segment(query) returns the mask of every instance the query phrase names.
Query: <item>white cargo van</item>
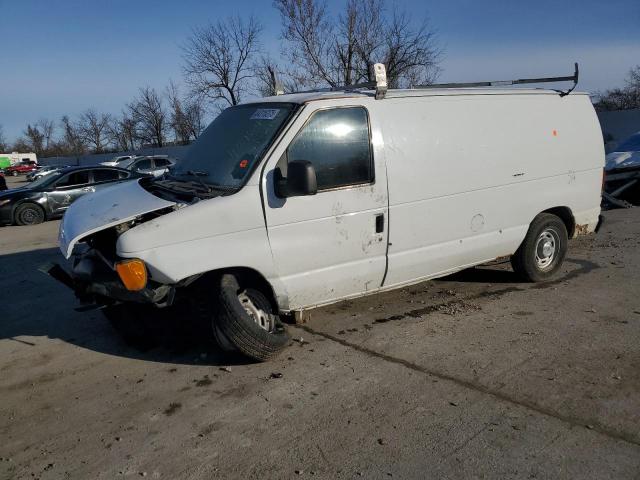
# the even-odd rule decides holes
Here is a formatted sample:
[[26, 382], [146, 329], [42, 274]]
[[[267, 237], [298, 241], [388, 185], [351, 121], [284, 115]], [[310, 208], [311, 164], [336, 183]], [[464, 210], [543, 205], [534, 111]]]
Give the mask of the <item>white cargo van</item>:
[[599, 223], [604, 150], [598, 119], [587, 94], [560, 95], [557, 91], [533, 89], [452, 88], [387, 91], [351, 90], [281, 95], [225, 109], [203, 133], [171, 176], [127, 182], [79, 199], [68, 210], [60, 227], [60, 249], [72, 262], [70, 278], [57, 266], [49, 273], [72, 285], [83, 301], [106, 305], [105, 314], [132, 322], [155, 313], [154, 307], [175, 308], [177, 322], [187, 304], [212, 323], [215, 337], [224, 348], [235, 348], [260, 361], [268, 358], [288, 344], [280, 316], [437, 277], [510, 255], [515, 272], [528, 281], [544, 281], [558, 271], [566, 254], [568, 239], [595, 231]]

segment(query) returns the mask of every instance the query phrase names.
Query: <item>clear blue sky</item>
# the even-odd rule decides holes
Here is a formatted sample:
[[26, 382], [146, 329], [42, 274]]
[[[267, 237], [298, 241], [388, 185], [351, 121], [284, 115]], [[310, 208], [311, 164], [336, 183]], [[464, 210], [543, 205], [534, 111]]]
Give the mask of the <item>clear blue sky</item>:
[[[0, 46], [0, 122], [9, 141], [22, 133], [27, 123], [46, 117], [58, 120], [65, 113], [73, 117], [88, 107], [117, 114], [144, 84], [164, 88], [170, 78], [181, 82], [180, 45], [188, 36], [192, 28], [231, 14], [256, 14], [264, 25], [264, 48], [277, 53], [279, 49], [280, 18], [269, 0], [179, 0], [0, 0], [2, 35]], [[428, 15], [444, 50], [442, 81], [467, 81], [570, 73], [573, 61], [580, 61], [582, 73], [580, 89], [592, 91], [621, 86], [628, 70], [640, 62], [640, 0], [538, 0], [534, 2], [485, 0], [395, 0], [396, 4], [420, 16]], [[329, 0], [330, 7], [337, 10], [346, 0]]]

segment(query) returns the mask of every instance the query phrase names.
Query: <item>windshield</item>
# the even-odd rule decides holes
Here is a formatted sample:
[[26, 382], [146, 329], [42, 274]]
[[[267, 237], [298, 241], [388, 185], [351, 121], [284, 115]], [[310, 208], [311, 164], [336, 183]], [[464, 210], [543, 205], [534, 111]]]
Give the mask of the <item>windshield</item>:
[[202, 181], [215, 186], [237, 188], [241, 187], [260, 160], [296, 106], [288, 103], [265, 103], [235, 106], [226, 109], [211, 123], [189, 150], [184, 160], [173, 169], [172, 176], [196, 176]]
[[617, 147], [616, 151], [624, 152], [631, 151], [640, 151], [640, 133], [637, 133], [628, 138]]

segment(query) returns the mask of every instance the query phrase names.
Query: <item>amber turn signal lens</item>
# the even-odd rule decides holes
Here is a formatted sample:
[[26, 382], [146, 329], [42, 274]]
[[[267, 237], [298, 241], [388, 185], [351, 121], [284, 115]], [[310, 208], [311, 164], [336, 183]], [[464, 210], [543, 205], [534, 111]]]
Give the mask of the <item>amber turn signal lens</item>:
[[147, 273], [145, 265], [143, 261], [138, 259], [132, 259], [130, 260], [126, 260], [116, 263], [115, 268], [122, 282], [129, 291], [138, 291], [143, 289], [147, 283]]

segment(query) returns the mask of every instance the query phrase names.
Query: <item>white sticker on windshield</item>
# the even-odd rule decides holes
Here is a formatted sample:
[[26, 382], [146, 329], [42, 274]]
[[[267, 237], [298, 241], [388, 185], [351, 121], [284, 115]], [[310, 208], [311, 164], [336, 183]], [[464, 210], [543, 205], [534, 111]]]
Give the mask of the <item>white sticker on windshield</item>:
[[257, 109], [252, 115], [249, 119], [256, 120], [273, 120], [278, 114], [280, 110], [278, 109]]

